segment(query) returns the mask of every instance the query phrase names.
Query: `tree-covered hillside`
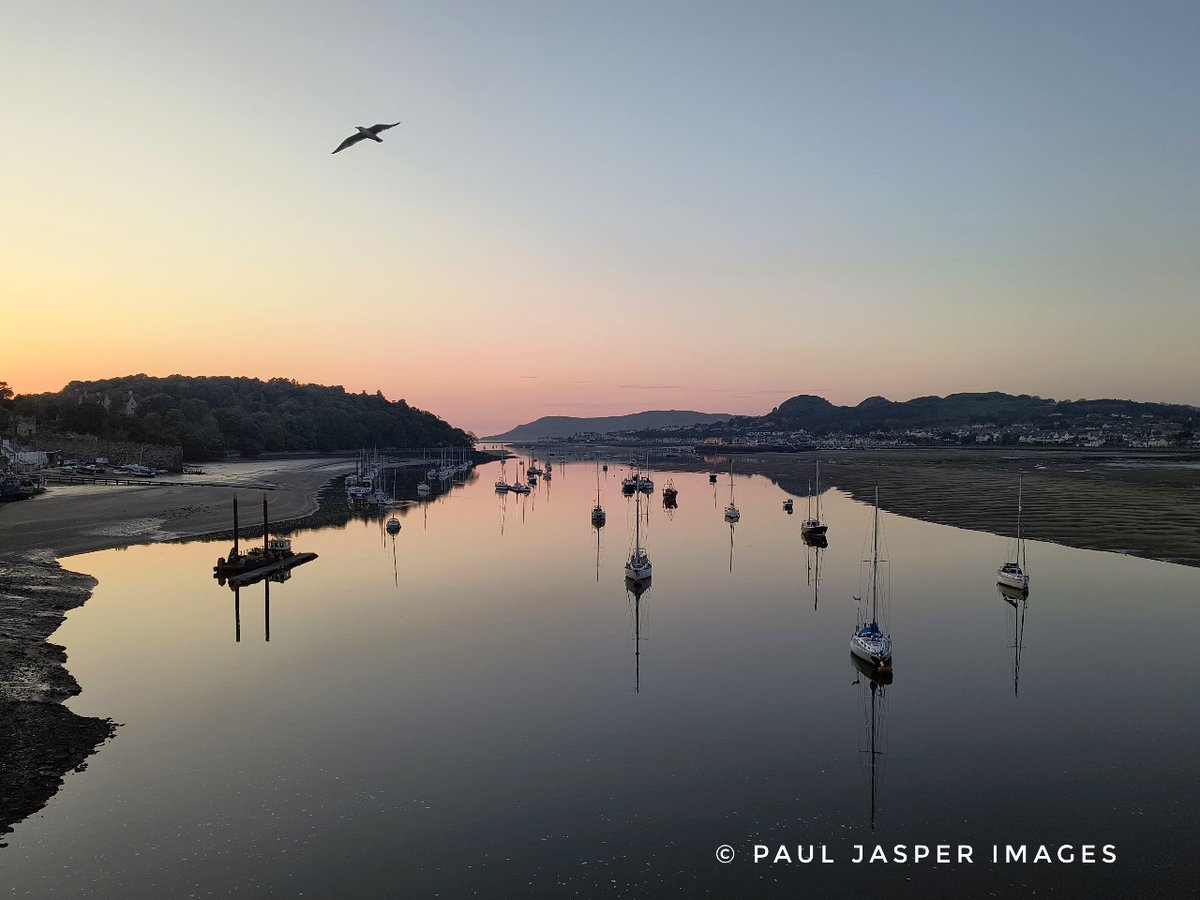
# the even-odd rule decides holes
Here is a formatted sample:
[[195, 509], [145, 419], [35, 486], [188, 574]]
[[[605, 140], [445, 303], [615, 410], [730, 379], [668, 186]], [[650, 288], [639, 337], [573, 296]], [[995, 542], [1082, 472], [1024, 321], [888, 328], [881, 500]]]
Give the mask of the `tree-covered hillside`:
[[248, 455], [278, 451], [335, 452], [367, 447], [471, 446], [472, 437], [432, 414], [409, 406], [404, 400], [390, 401], [380, 393], [347, 393], [343, 387], [303, 384], [279, 377], [269, 381], [240, 377], [193, 377], [178, 375], [160, 378], [142, 374], [98, 381], [73, 381], [58, 393], [17, 396], [8, 406], [18, 416], [36, 418], [38, 429], [96, 435], [108, 439], [182, 445], [186, 459], [209, 459], [234, 450]]
[[1023, 422], [1042, 427], [1078, 426], [1098, 417], [1149, 417], [1182, 424], [1193, 422], [1198, 410], [1188, 406], [1114, 399], [1059, 401], [1027, 395], [1012, 395], [999, 392], [985, 392], [920, 397], [905, 401], [891, 401], [879, 396], [867, 398], [855, 406], [836, 406], [823, 398], [809, 395], [792, 397], [764, 416], [738, 418], [732, 423], [741, 427], [788, 430], [803, 429], [815, 434], [833, 432], [864, 433], [878, 429], [928, 428], [958, 427], [987, 423], [1002, 426]]

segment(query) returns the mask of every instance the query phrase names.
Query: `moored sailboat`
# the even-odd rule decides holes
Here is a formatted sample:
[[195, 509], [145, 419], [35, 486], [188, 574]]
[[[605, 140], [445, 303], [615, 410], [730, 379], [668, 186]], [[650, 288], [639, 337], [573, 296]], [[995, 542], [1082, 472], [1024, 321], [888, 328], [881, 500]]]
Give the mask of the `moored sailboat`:
[[730, 465], [730, 503], [725, 509], [725, 520], [733, 522], [740, 520], [740, 512], [735, 504], [734, 489], [733, 463], [731, 458]]
[[856, 628], [850, 642], [850, 649], [852, 654], [882, 671], [890, 672], [892, 665], [892, 643], [890, 635], [884, 633], [879, 624], [880, 591], [879, 520], [878, 485], [875, 485], [875, 506], [872, 533], [872, 552], [870, 582], [870, 621], [863, 620]]
[[810, 507], [808, 517], [802, 522], [801, 531], [802, 536], [809, 537], [824, 536], [827, 531], [827, 525], [821, 521], [820, 502], [820, 477], [819, 458], [816, 462], [816, 515], [812, 515], [811, 507], [812, 499], [811, 490], [809, 501]]
[[640, 509], [641, 499], [641, 492], [637, 492], [635, 503], [635, 544], [625, 568], [625, 576], [635, 583], [648, 580], [651, 576], [652, 568], [648, 555], [641, 544], [641, 513]]
[[1019, 476], [1018, 509], [1016, 540], [1016, 547], [1012, 561], [1006, 561], [997, 572], [997, 583], [1021, 591], [1029, 591], [1029, 576], [1026, 569], [1025, 546], [1021, 533], [1023, 498], [1023, 476]]
[[606, 515], [600, 500], [600, 490], [599, 467], [597, 464], [596, 477], [596, 482], [597, 486], [596, 493], [596, 500], [591, 515], [591, 524], [597, 528], [602, 527], [606, 521]]

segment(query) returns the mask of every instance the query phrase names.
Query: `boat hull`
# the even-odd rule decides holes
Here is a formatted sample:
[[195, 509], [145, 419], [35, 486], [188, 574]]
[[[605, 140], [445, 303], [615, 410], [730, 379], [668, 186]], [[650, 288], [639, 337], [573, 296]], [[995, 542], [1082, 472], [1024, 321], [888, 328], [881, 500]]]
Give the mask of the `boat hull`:
[[891, 639], [878, 637], [865, 638], [856, 633], [851, 639], [850, 646], [851, 653], [863, 661], [879, 668], [890, 670], [892, 663]]
[[997, 584], [1024, 592], [1029, 590], [1029, 576], [1024, 574], [1017, 574], [1006, 572], [1002, 570], [997, 573]]
[[827, 531], [828, 526], [824, 524], [806, 522], [802, 524], [801, 532], [802, 536], [811, 537], [816, 537], [825, 536]]
[[632, 561], [625, 566], [625, 574], [628, 579], [636, 583], [647, 581], [651, 578], [652, 570], [651, 564], [647, 561], [641, 564], [635, 564]]

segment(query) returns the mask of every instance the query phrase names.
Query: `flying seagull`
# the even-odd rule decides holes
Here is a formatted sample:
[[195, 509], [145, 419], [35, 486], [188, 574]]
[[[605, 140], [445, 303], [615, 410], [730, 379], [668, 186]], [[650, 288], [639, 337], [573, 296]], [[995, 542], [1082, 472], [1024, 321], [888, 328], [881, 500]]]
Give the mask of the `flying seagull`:
[[377, 135], [382, 131], [396, 126], [402, 123], [398, 122], [390, 124], [376, 124], [370, 127], [356, 126], [358, 133], [346, 138], [332, 153], [336, 153], [351, 146], [364, 139], [369, 139], [382, 143], [382, 139]]

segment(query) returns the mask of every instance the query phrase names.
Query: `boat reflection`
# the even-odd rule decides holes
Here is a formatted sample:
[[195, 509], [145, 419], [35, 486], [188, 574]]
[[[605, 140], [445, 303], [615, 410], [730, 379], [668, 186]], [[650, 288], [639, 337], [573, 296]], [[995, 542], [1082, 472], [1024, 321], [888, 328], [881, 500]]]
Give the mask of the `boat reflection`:
[[813, 548], [826, 549], [828, 546], [828, 540], [825, 534], [819, 535], [802, 535], [802, 540], [806, 546]]
[[813, 589], [814, 605], [814, 610], [818, 608], [819, 596], [819, 590], [821, 579], [821, 561], [824, 549], [828, 545], [823, 535], [819, 537], [819, 542], [815, 539], [811, 540], [807, 537], [803, 539], [806, 546], [807, 564], [807, 585]]
[[234, 595], [235, 631], [235, 643], [241, 643], [242, 629], [240, 603], [240, 593], [242, 589], [261, 582], [264, 588], [264, 642], [270, 642], [270, 587], [271, 583], [280, 584], [288, 581], [292, 578], [293, 570], [286, 570], [264, 573], [252, 578], [246, 578], [228, 582], [228, 586]]
[[629, 577], [625, 577], [625, 587], [631, 615], [633, 622], [635, 653], [635, 693], [640, 693], [640, 643], [647, 639], [642, 635], [648, 622], [648, 601], [644, 603], [642, 598], [651, 585], [652, 578], [648, 576], [643, 579], [635, 580]]
[[878, 786], [881, 765], [880, 758], [885, 754], [886, 738], [886, 699], [887, 687], [892, 683], [893, 675], [890, 669], [883, 671], [851, 653], [851, 662], [856, 675], [853, 685], [860, 687], [859, 694], [861, 712], [863, 720], [860, 736], [859, 752], [867, 756], [867, 773], [869, 784], [869, 823], [871, 830], [875, 830], [877, 808]]
[[1013, 609], [1013, 649], [1014, 653], [1013, 662], [1013, 678], [1014, 696], [1019, 696], [1019, 675], [1023, 645], [1023, 635], [1026, 609], [1028, 602], [1028, 591], [1002, 584], [997, 584], [1000, 597]]
[[595, 562], [595, 574], [596, 582], [599, 583], [600, 577], [601, 551], [601, 537], [603, 522], [593, 522], [593, 530], [595, 534], [596, 547]]

